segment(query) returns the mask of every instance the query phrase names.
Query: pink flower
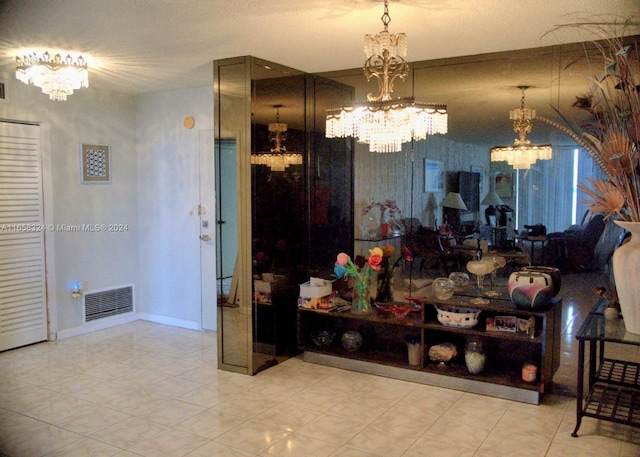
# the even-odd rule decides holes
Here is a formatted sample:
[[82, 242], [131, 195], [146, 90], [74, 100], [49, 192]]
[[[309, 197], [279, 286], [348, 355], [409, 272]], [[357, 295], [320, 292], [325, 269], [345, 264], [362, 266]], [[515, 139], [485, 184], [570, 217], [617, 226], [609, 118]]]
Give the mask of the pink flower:
[[349, 256], [345, 253], [339, 253], [337, 256], [337, 263], [338, 265], [345, 266], [347, 263], [349, 259]]

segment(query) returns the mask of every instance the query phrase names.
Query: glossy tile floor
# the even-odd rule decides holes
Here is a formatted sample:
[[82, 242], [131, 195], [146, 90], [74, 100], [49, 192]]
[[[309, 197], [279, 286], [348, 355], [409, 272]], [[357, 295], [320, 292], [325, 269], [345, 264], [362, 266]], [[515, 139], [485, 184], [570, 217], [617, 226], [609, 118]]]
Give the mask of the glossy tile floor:
[[[579, 439], [569, 436], [575, 425], [575, 400], [567, 395], [547, 394], [542, 405], [536, 406], [320, 366], [294, 358], [252, 377], [216, 370], [216, 335], [140, 321], [86, 335], [0, 353], [0, 456], [35, 457], [143, 456], [236, 457], [255, 456], [420, 457], [591, 456], [640, 456], [640, 433], [627, 427], [584, 418]], [[598, 284], [597, 274], [568, 275], [562, 284], [565, 302], [563, 350], [564, 360], [558, 375], [558, 391], [570, 394], [575, 381], [575, 342], [572, 336], [593, 302], [590, 289]]]

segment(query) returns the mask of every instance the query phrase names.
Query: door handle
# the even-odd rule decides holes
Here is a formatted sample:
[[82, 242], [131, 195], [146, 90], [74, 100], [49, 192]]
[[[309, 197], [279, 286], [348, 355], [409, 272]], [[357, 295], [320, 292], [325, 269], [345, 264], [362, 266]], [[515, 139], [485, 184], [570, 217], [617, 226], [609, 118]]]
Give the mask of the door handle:
[[212, 238], [208, 235], [204, 234], [206, 235], [200, 235], [200, 239], [203, 241], [207, 242], [212, 240]]

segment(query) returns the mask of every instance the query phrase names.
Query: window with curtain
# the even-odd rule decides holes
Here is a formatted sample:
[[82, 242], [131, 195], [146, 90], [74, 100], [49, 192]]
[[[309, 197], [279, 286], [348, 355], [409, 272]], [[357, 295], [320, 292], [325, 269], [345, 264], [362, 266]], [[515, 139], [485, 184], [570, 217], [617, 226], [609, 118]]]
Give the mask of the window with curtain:
[[527, 170], [518, 170], [516, 184], [517, 194], [518, 230], [522, 230], [527, 225], [544, 224], [547, 228], [547, 232], [554, 232], [563, 231], [575, 223], [579, 224], [588, 207], [583, 201], [586, 195], [577, 188], [578, 183], [587, 183], [586, 177], [600, 177], [602, 173], [593, 160], [584, 150], [573, 147], [559, 147], [554, 149], [553, 158], [545, 161], [539, 161]]

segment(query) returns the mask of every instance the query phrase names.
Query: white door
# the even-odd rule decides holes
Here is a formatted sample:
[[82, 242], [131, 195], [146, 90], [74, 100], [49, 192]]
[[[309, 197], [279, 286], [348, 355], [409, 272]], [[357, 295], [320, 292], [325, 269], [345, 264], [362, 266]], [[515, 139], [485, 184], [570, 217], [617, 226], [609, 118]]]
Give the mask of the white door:
[[47, 324], [44, 227], [40, 138], [40, 130], [39, 126], [5, 122], [0, 122], [0, 351], [46, 340], [48, 331]]
[[215, 214], [215, 189], [214, 162], [214, 130], [199, 131], [199, 157], [200, 179], [200, 235], [201, 243], [200, 247], [201, 265], [201, 325], [203, 330], [215, 331], [217, 327], [216, 290], [216, 256], [215, 233], [216, 227]]

